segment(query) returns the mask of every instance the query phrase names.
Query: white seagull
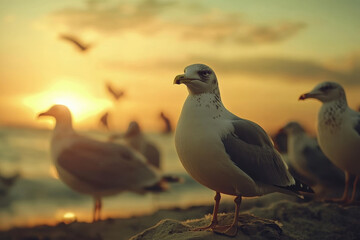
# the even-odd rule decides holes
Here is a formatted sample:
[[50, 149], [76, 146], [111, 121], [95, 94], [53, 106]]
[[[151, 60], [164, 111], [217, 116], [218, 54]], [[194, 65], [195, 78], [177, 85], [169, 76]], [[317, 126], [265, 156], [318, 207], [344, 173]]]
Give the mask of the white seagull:
[[[269, 137], [263, 129], [255, 123], [238, 117], [227, 110], [221, 101], [217, 78], [213, 70], [204, 64], [194, 64], [185, 68], [185, 73], [175, 77], [174, 84], [184, 84], [188, 87], [189, 94], [184, 104], [176, 130], [175, 137], [176, 150], [183, 166], [192, 177], [200, 183], [216, 192], [214, 210], [211, 225], [196, 230], [209, 229], [230, 236], [235, 236], [237, 232], [239, 209], [242, 197], [260, 196], [272, 192], [280, 192], [299, 195], [298, 191], [313, 192], [309, 187], [294, 179], [288, 171], [286, 165], [274, 147]], [[217, 213], [221, 196], [220, 193], [236, 196], [235, 201], [235, 211], [233, 223], [227, 226], [218, 226]]]
[[157, 189], [160, 191], [166, 188], [166, 184], [162, 179], [157, 169], [148, 164], [143, 156], [136, 151], [125, 145], [99, 141], [82, 136], [76, 133], [72, 126], [72, 119], [70, 111], [66, 106], [60, 105], [54, 105], [47, 111], [39, 114], [39, 117], [44, 116], [51, 116], [56, 119], [56, 123], [51, 142], [51, 155], [60, 179], [71, 188], [75, 191], [93, 196], [95, 200], [95, 204], [93, 217], [93, 221], [100, 220], [101, 206], [101, 197], [112, 195], [125, 191], [132, 191], [138, 193], [144, 193], [148, 191]]
[[298, 122], [292, 121], [286, 124], [280, 131], [285, 133], [287, 137], [287, 145], [288, 163], [298, 175], [300, 175], [304, 182], [313, 186], [316, 187], [316, 195], [321, 198], [328, 194], [329, 190], [335, 186], [342, 186], [344, 182], [344, 175], [342, 171], [331, 163], [321, 150], [316, 139], [308, 135], [304, 128]]
[[[317, 99], [323, 103], [319, 111], [317, 121], [317, 131], [319, 143], [320, 146], [325, 155], [339, 168], [345, 171], [345, 187], [343, 195], [340, 199], [333, 199], [332, 201], [350, 204], [355, 202], [356, 188], [357, 183], [360, 173], [360, 113], [349, 108], [347, 102], [345, 92], [343, 88], [340, 84], [333, 82], [324, 82], [317, 85], [311, 92], [300, 95], [299, 101], [311, 98]], [[355, 175], [353, 187], [352, 197], [348, 199], [348, 192], [350, 177], [351, 175]]]

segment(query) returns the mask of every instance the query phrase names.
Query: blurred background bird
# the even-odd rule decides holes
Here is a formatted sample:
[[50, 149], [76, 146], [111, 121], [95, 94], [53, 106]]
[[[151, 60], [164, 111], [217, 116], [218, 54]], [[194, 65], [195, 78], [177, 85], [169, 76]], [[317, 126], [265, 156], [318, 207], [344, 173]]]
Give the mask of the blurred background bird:
[[3, 197], [4, 197], [8, 194], [11, 189], [15, 184], [17, 180], [21, 177], [21, 174], [18, 172], [12, 175], [8, 176], [1, 174], [0, 175], [0, 198]]
[[[300, 179], [314, 188], [316, 198], [322, 199], [336, 196], [342, 189], [344, 182], [344, 174], [339, 168], [335, 167], [323, 153], [320, 148], [316, 139], [308, 134], [300, 123], [293, 121], [291, 121], [279, 130], [278, 136], [285, 134], [286, 143], [286, 147], [281, 143], [276, 145], [283, 145], [282, 150], [286, 149], [287, 157], [287, 162], [289, 166], [289, 170]], [[277, 137], [277, 141], [281, 141], [281, 137]]]
[[173, 129], [172, 124], [170, 120], [165, 114], [164, 112], [160, 112], [160, 117], [163, 121], [164, 125], [163, 133], [168, 134], [173, 132]]
[[106, 84], [106, 88], [108, 92], [113, 98], [116, 102], [117, 101], [124, 96], [125, 92], [124, 90], [118, 89], [114, 87], [111, 83], [107, 82]]
[[154, 167], [146, 162], [145, 158], [135, 150], [125, 145], [99, 141], [77, 134], [72, 126], [72, 120], [71, 113], [67, 107], [63, 105], [54, 105], [48, 110], [38, 115], [39, 117], [50, 116], [55, 118], [56, 122], [51, 143], [51, 154], [60, 179], [71, 188], [76, 191], [85, 194], [91, 195], [95, 200], [93, 221], [101, 220], [102, 197], [117, 194], [124, 191], [131, 191], [137, 193], [145, 193], [148, 191], [163, 191], [167, 189], [166, 180], [163, 180], [158, 170]]
[[79, 51], [84, 53], [88, 51], [92, 45], [90, 44], [86, 44], [81, 41], [78, 37], [72, 35], [66, 34], [62, 34], [58, 37], [61, 39], [70, 43], [76, 47]]
[[99, 121], [100, 126], [106, 128], [104, 129], [109, 130], [109, 112], [105, 112], [100, 118]]

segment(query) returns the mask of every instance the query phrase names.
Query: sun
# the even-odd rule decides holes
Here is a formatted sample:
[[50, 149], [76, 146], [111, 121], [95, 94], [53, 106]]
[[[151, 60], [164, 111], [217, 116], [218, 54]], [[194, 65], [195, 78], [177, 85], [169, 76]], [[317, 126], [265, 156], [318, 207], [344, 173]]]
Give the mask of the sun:
[[54, 84], [46, 91], [33, 95], [23, 98], [23, 104], [24, 104], [32, 109], [36, 113], [38, 113], [46, 110], [55, 104], [61, 104], [67, 106], [70, 110], [72, 114], [74, 122], [77, 123], [82, 122], [87, 119], [102, 112], [106, 109], [111, 105], [110, 101], [106, 99], [95, 98], [92, 93], [92, 89], [88, 86], [81, 85], [76, 79], [66, 78], [62, 78], [56, 80]]

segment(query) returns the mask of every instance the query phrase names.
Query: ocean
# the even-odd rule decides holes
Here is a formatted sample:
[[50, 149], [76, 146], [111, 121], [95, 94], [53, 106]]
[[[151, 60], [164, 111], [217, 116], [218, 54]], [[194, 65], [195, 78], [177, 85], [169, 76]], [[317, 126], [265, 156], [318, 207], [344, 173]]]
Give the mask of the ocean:
[[[21, 176], [7, 192], [0, 194], [0, 229], [6, 229], [17, 226], [31, 226], [39, 224], [55, 224], [64, 220], [69, 215], [78, 220], [90, 222], [92, 220], [93, 204], [92, 197], [74, 192], [56, 177], [50, 156], [50, 142], [52, 131], [35, 129], [6, 127], [0, 127], [0, 175], [9, 176], [19, 172]], [[137, 215], [148, 214], [162, 208], [183, 207], [213, 203], [214, 192], [197, 183], [186, 173], [177, 156], [174, 144], [174, 136], [157, 133], [149, 133], [145, 136], [159, 147], [162, 157], [162, 165], [164, 174], [172, 174], [180, 176], [184, 179], [183, 183], [172, 184], [170, 189], [166, 192], [157, 194], [150, 194], [141, 195], [129, 192], [125, 192], [114, 196], [103, 198], [102, 218], [127, 217]], [[96, 139], [105, 140], [110, 133], [92, 131], [79, 133]]]

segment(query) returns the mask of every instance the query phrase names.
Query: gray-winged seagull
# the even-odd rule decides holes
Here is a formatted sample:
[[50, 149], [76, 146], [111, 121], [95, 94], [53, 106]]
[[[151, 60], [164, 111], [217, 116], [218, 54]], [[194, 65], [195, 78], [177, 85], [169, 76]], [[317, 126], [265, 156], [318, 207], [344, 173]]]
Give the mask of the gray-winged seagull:
[[[324, 153], [334, 164], [336, 166], [345, 171], [345, 189], [342, 197], [338, 199], [332, 199], [332, 201], [350, 204], [355, 201], [356, 189], [357, 182], [360, 174], [360, 113], [353, 110], [348, 107], [347, 101], [344, 89], [340, 84], [333, 82], [324, 82], [317, 85], [311, 92], [303, 94], [300, 96], [299, 100], [304, 100], [310, 98], [317, 99], [323, 103], [319, 111], [317, 119], [317, 131], [319, 144]], [[355, 175], [352, 196], [349, 200], [348, 193], [350, 175]]]
[[148, 164], [143, 156], [131, 148], [125, 145], [99, 141], [82, 136], [76, 133], [72, 126], [72, 119], [70, 111], [66, 106], [60, 105], [54, 105], [47, 111], [39, 114], [39, 117], [44, 116], [51, 116], [56, 119], [56, 123], [51, 142], [51, 155], [60, 178], [66, 184], [75, 191], [93, 196], [95, 201], [93, 221], [100, 220], [101, 206], [101, 198], [104, 196], [113, 195], [125, 191], [132, 191], [138, 193], [144, 193], [148, 191], [157, 189], [160, 191], [166, 188], [166, 182], [163, 181], [157, 169]]
[[[235, 236], [237, 232], [239, 209], [242, 197], [260, 196], [272, 192], [280, 192], [299, 195], [298, 191], [313, 192], [310, 188], [292, 177], [281, 157], [274, 147], [266, 132], [256, 123], [238, 117], [227, 110], [221, 101], [217, 78], [213, 70], [204, 64], [194, 64], [185, 68], [185, 73], [175, 77], [174, 83], [179, 84], [183, 83], [187, 86], [189, 94], [184, 104], [176, 130], [175, 143], [178, 155], [184, 167], [191, 176], [200, 183], [216, 192], [214, 209], [211, 223], [208, 227], [199, 228], [199, 230], [208, 229], [230, 236]], [[236, 196], [235, 201], [235, 212], [232, 224], [227, 226], [218, 226], [217, 213], [221, 196], [220, 193]]]
[[308, 184], [312, 185], [316, 191], [317, 197], [322, 198], [327, 195], [332, 194], [333, 191], [328, 191], [336, 186], [343, 186], [344, 180], [344, 175], [342, 171], [331, 163], [321, 150], [316, 139], [308, 135], [304, 128], [298, 122], [292, 121], [286, 124], [280, 131], [285, 133], [287, 137], [287, 145], [288, 163], [301, 178]]

